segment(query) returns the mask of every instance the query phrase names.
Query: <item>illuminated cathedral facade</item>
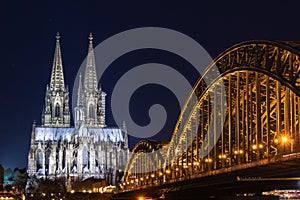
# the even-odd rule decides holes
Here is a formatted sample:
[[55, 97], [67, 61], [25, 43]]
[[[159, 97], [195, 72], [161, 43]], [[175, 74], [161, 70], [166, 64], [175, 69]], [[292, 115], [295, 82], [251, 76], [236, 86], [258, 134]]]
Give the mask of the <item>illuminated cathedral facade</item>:
[[73, 181], [80, 181], [91, 177], [106, 180], [108, 184], [116, 184], [121, 177], [129, 155], [128, 138], [126, 127], [118, 128], [107, 127], [105, 121], [105, 99], [106, 93], [98, 86], [93, 46], [93, 38], [90, 33], [89, 41], [88, 54], [86, 60], [84, 73], [80, 75], [79, 80], [76, 106], [74, 109], [74, 126], [70, 125], [71, 116], [70, 112], [69, 91], [65, 84], [64, 77], [59, 35], [56, 36], [56, 44], [51, 75], [50, 84], [46, 86], [45, 102], [42, 114], [42, 121], [41, 125], [33, 124], [31, 136], [30, 150], [28, 157], [28, 171], [29, 177], [45, 178], [54, 179], [59, 177], [65, 178], [67, 185]]

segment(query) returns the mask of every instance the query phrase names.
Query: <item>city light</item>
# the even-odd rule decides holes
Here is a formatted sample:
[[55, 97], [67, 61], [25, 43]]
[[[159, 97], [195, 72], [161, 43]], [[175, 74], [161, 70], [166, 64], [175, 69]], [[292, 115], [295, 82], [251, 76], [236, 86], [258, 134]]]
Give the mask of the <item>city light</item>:
[[257, 148], [257, 145], [253, 145], [252, 148], [254, 150], [258, 149]]
[[288, 138], [286, 136], [282, 136], [281, 141], [284, 143], [288, 141]]

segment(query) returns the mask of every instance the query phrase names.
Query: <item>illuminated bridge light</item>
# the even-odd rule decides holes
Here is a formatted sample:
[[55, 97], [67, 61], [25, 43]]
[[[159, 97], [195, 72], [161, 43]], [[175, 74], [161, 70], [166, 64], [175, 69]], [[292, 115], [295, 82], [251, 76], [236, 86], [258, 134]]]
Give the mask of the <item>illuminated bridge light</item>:
[[281, 141], [284, 143], [288, 141], [288, 138], [286, 136], [282, 136]]

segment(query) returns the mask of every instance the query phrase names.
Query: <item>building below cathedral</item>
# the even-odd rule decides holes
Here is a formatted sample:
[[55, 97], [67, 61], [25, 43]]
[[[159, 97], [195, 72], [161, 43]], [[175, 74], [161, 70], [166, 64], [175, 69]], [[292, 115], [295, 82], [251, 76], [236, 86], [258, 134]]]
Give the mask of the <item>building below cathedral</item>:
[[69, 91], [64, 82], [64, 78], [59, 35], [56, 35], [56, 44], [52, 69], [50, 84], [46, 86], [45, 103], [42, 113], [42, 124], [38, 125], [34, 123], [32, 128], [30, 150], [28, 156], [28, 171], [29, 177], [44, 178], [52, 179], [61, 178], [65, 179], [68, 186], [74, 181], [81, 181], [92, 177], [105, 180], [109, 184], [116, 184], [121, 178], [129, 156], [128, 139], [127, 131], [125, 125], [121, 128], [107, 127], [105, 121], [105, 99], [106, 93], [98, 86], [93, 46], [92, 42], [93, 38], [91, 34], [89, 38], [89, 45], [84, 74], [80, 75], [79, 82], [76, 107], [74, 109], [74, 126], [71, 126], [70, 121]]

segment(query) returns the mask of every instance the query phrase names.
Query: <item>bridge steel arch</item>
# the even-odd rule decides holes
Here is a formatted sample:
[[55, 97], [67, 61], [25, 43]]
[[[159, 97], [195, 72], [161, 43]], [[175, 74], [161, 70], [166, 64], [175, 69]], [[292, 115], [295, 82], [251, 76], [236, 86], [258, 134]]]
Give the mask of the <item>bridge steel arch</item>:
[[[205, 84], [205, 74], [198, 80], [193, 89], [193, 93], [197, 94], [197, 101], [193, 101], [191, 93], [177, 121], [170, 143], [164, 147], [166, 152], [163, 156], [164, 164], [157, 170], [152, 172], [147, 169], [139, 169], [146, 171], [145, 175], [154, 174], [159, 183], [178, 181], [188, 178], [199, 177], [238, 169], [267, 164], [275, 159], [287, 159], [300, 153], [299, 139], [300, 135], [300, 54], [300, 43], [276, 41], [248, 41], [234, 46], [225, 51], [215, 59], [206, 72], [207, 74], [216, 65], [221, 74], [214, 79], [210, 85]], [[126, 180], [130, 181], [130, 176], [136, 167], [134, 163], [141, 162], [139, 156], [134, 155], [136, 148], [140, 151], [147, 150], [146, 146], [141, 142], [136, 147], [127, 165]], [[142, 185], [145, 178], [141, 172], [141, 180], [136, 180]], [[222, 127], [220, 135], [216, 132], [218, 125]], [[218, 116], [225, 116], [219, 120]], [[226, 102], [220, 102], [225, 98]], [[225, 85], [225, 90], [221, 88]]]
[[124, 173], [124, 185], [134, 184], [137, 185], [141, 179], [145, 179], [145, 183], [149, 181], [150, 182], [154, 180], [155, 176], [149, 173], [157, 170], [157, 168], [161, 169], [163, 167], [164, 159], [165, 155], [162, 155], [162, 150], [168, 143], [168, 141], [148, 140], [144, 140], [146, 141], [141, 141], [137, 143], [132, 152], [128, 160]]

